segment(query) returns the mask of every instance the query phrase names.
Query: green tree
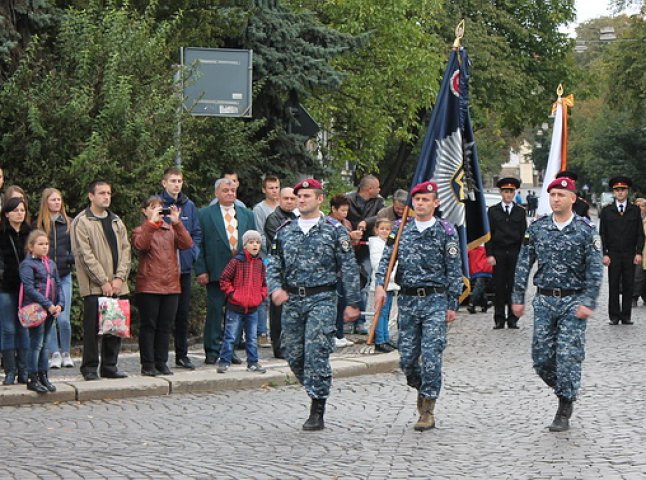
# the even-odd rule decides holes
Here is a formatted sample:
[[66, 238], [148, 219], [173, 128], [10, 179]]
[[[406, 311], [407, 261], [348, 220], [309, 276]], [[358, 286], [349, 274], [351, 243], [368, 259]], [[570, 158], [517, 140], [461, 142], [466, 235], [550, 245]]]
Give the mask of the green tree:
[[258, 132], [258, 139], [267, 139], [269, 151], [265, 173], [273, 173], [293, 181], [298, 173], [319, 174], [323, 166], [305, 147], [306, 137], [289, 133], [289, 126], [294, 119], [291, 107], [295, 107], [314, 92], [339, 87], [341, 75], [333, 66], [331, 60], [355, 45], [358, 40], [348, 33], [341, 33], [320, 23], [315, 16], [307, 12], [293, 12], [277, 0], [254, 0], [252, 12], [242, 36], [227, 39], [225, 47], [252, 49], [254, 53], [254, 80], [259, 86], [254, 98], [254, 117], [262, 120], [266, 123]]
[[345, 74], [339, 90], [310, 99], [310, 104], [330, 133], [329, 156], [340, 164], [349, 161], [356, 163], [358, 173], [373, 170], [379, 163], [387, 194], [397, 182], [396, 178], [410, 169], [406, 165], [414, 154], [426, 126], [457, 23], [466, 18], [466, 33], [463, 42], [469, 49], [472, 62], [471, 95], [473, 119], [478, 142], [480, 129], [487, 135], [494, 133], [496, 139], [486, 138], [480, 159], [492, 171], [505, 142], [522, 133], [528, 127], [542, 122], [557, 85], [569, 81], [571, 69], [570, 42], [565, 34], [559, 33], [558, 27], [574, 18], [573, 0], [538, 4], [530, 0], [491, 3], [466, 0], [454, 2], [398, 0], [394, 1], [329, 0], [320, 2], [306, 1], [292, 2], [316, 11], [321, 21], [339, 30], [356, 34], [369, 31], [369, 41], [364, 47], [334, 61]]
[[[586, 58], [588, 63], [585, 71], [594, 71], [593, 75], [581, 76], [579, 86], [590, 94], [578, 103], [572, 112], [571, 149], [570, 159], [573, 165], [581, 168], [590, 179], [593, 190], [598, 191], [602, 188], [601, 179], [618, 174], [630, 175], [641, 193], [646, 192], [646, 171], [643, 160], [646, 155], [646, 49], [646, 22], [643, 16], [613, 18], [617, 40], [593, 51], [594, 55]], [[593, 23], [595, 29], [607, 19], [602, 19]]]
[[12, 78], [0, 89], [0, 152], [11, 177], [16, 178], [19, 171], [21, 183], [34, 199], [44, 186], [55, 185], [64, 191], [68, 203], [76, 210], [86, 203], [85, 184], [97, 177], [106, 178], [115, 185], [114, 210], [125, 213], [131, 224], [139, 218], [135, 206], [140, 204], [142, 194], [158, 181], [162, 168], [172, 162], [177, 98], [172, 79], [173, 72], [167, 62], [167, 40], [173, 27], [172, 22], [156, 23], [151, 12], [143, 16], [136, 15], [126, 7], [102, 6], [93, 1], [91, 6], [83, 10], [70, 9], [64, 14], [54, 50], [50, 50], [42, 40], [35, 39]]
[[60, 12], [47, 0], [12, 0], [0, 2], [0, 81], [6, 80], [13, 72], [18, 62], [28, 45], [32, 35], [45, 33], [51, 30], [56, 24], [57, 16]]

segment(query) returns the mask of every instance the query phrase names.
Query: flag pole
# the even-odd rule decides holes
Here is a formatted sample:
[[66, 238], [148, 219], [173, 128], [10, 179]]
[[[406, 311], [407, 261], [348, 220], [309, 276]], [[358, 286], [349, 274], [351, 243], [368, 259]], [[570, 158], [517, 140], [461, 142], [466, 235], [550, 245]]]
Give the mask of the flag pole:
[[[409, 212], [410, 207], [407, 202], [402, 215], [402, 219], [399, 225], [397, 234], [394, 242], [385, 277], [384, 278], [384, 289], [386, 290], [390, 280], [394, 266], [397, 260], [397, 254], [402, 232], [408, 220]], [[383, 305], [383, 303], [376, 306], [373, 316], [373, 320], [370, 325], [367, 342], [368, 346], [374, 343], [375, 332], [379, 319]], [[459, 50], [464, 33], [465, 27], [465, 21], [463, 18], [456, 27], [455, 30], [455, 38], [453, 44], [452, 49]]]

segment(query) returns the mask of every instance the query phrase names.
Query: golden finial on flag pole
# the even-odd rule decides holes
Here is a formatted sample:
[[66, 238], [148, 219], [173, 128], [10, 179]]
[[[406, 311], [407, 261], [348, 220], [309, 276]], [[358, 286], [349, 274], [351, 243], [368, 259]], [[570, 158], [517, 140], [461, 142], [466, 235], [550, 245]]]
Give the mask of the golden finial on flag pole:
[[556, 91], [557, 95], [559, 98], [562, 97], [563, 91], [564, 91], [563, 86], [562, 84], [559, 84]]
[[460, 47], [461, 39], [463, 38], [465, 27], [465, 21], [464, 19], [460, 21], [460, 23], [456, 26], [455, 31], [455, 35], [456, 37], [453, 44], [453, 49], [459, 49]]

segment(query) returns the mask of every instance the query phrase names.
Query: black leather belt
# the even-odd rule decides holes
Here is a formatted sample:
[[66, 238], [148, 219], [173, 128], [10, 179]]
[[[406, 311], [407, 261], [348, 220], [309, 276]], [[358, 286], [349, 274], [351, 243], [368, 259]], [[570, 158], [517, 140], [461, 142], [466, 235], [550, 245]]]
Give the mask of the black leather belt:
[[309, 287], [305, 287], [301, 286], [297, 287], [288, 287], [287, 290], [288, 293], [297, 295], [300, 297], [305, 297], [319, 293], [324, 292], [332, 291], [336, 290], [336, 285], [322, 285], [324, 286]]
[[446, 293], [446, 287], [439, 287], [425, 286], [423, 287], [404, 287], [400, 289], [399, 295], [415, 296], [421, 297], [425, 297], [431, 294]]
[[582, 292], [582, 290], [574, 289], [564, 289], [554, 288], [556, 289], [548, 288], [541, 288], [537, 288], [538, 294], [547, 296], [558, 297], [562, 297], [574, 295]]

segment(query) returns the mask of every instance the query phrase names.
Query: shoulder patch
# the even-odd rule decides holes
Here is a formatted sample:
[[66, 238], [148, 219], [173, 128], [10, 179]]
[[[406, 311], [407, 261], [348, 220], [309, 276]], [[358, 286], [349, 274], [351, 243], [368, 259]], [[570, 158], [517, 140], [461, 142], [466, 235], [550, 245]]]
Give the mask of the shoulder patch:
[[439, 219], [440, 224], [443, 228], [446, 234], [449, 235], [453, 235], [456, 233], [455, 228], [451, 223], [445, 220], [441, 219]]
[[341, 238], [339, 241], [340, 246], [342, 251], [347, 253], [348, 252], [352, 250], [352, 246], [351, 241], [347, 238]]
[[457, 243], [452, 241], [453, 242], [448, 242], [446, 246], [446, 250], [449, 256], [454, 257], [458, 255], [459, 253], [459, 247]]
[[602, 243], [600, 235], [596, 234], [593, 237], [593, 244], [595, 249], [599, 251], [601, 251], [602, 247]]

